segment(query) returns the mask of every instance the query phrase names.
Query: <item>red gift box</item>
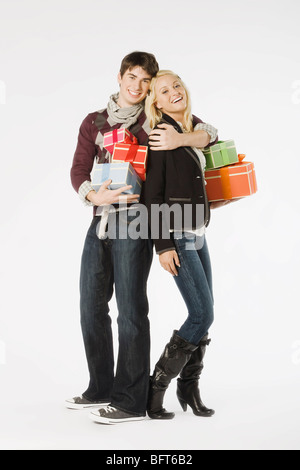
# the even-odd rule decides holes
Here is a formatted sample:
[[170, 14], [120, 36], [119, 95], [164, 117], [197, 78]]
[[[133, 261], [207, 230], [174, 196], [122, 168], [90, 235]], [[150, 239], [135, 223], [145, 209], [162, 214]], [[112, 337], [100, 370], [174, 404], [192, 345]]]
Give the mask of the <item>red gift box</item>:
[[114, 145], [117, 143], [132, 143], [137, 144], [137, 140], [135, 136], [129, 131], [125, 128], [118, 128], [120, 129], [115, 129], [112, 131], [105, 133], [103, 137], [103, 146], [108, 152], [112, 154], [114, 149]]
[[119, 143], [115, 144], [112, 156], [112, 162], [130, 162], [136, 172], [141, 179], [145, 182], [146, 176], [146, 168], [148, 152], [148, 147], [135, 144], [129, 144]]
[[257, 192], [257, 185], [254, 164], [251, 162], [242, 161], [245, 155], [239, 155], [240, 162], [235, 164], [216, 169], [210, 169], [205, 171], [206, 189], [208, 199], [210, 202], [215, 201], [228, 200], [248, 196]]

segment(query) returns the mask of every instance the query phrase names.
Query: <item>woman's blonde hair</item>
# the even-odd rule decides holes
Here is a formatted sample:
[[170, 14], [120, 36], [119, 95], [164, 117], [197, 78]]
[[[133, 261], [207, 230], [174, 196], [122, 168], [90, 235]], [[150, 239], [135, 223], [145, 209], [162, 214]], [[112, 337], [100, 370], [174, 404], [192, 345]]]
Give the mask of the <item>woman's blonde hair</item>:
[[187, 99], [187, 104], [185, 112], [184, 111], [183, 128], [188, 132], [193, 132], [193, 127], [191, 109], [191, 101], [189, 92], [187, 88], [179, 76], [170, 70], [160, 70], [152, 79], [150, 85], [147, 97], [145, 103], [145, 112], [149, 121], [151, 129], [153, 128], [161, 121], [163, 112], [156, 107], [157, 97], [155, 91], [155, 86], [158, 78], [167, 75], [174, 76], [178, 80], [185, 90]]

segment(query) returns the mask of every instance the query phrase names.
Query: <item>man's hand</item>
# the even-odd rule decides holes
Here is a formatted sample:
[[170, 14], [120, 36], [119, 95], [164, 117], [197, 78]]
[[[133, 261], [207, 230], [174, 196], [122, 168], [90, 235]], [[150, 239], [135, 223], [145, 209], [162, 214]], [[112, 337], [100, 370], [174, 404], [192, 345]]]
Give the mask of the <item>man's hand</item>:
[[192, 132], [181, 133], [177, 132], [175, 128], [171, 125], [167, 124], [159, 124], [157, 129], [152, 130], [149, 136], [149, 145], [151, 150], [172, 150], [177, 148], [186, 146], [191, 147], [204, 148], [209, 144], [210, 140], [210, 135], [204, 130], [199, 130]]
[[108, 187], [112, 182], [111, 179], [104, 182], [101, 186], [98, 192], [94, 191], [90, 191], [86, 196], [88, 200], [92, 202], [96, 206], [101, 206], [114, 204], [118, 203], [122, 204], [129, 203], [138, 202], [140, 196], [137, 194], [121, 194], [125, 191], [133, 187], [130, 185], [124, 186], [118, 189], [114, 190], [109, 190]]
[[210, 209], [215, 209], [221, 207], [222, 207], [230, 203], [238, 201], [243, 198], [236, 198], [234, 199], [229, 200], [215, 201], [210, 203]]
[[178, 276], [178, 270], [177, 272], [176, 266], [180, 267], [180, 263], [177, 252], [175, 250], [171, 250], [163, 253], [159, 255], [159, 260], [162, 267], [167, 271], [174, 276]]
[[183, 145], [183, 138], [184, 134], [178, 133], [175, 128], [171, 125], [167, 124], [158, 124], [159, 129], [152, 130], [149, 136], [149, 145], [151, 150], [172, 150], [177, 148]]

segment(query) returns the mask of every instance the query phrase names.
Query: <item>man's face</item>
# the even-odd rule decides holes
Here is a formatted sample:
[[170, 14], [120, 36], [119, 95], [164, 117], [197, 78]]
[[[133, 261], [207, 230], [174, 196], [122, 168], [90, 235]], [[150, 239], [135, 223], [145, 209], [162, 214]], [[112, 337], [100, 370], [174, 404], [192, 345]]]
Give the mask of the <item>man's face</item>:
[[143, 101], [147, 95], [151, 80], [152, 77], [142, 68], [139, 66], [137, 66], [127, 70], [121, 78], [120, 72], [118, 75], [118, 81], [120, 88], [118, 103], [120, 107], [130, 107]]

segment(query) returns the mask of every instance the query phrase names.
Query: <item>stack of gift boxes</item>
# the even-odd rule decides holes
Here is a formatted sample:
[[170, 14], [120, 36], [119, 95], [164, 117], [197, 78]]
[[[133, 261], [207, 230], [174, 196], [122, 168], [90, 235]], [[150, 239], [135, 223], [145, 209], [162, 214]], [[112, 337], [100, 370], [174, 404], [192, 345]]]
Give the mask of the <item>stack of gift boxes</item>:
[[244, 161], [245, 154], [237, 154], [235, 144], [233, 140], [220, 141], [210, 147], [203, 150], [206, 160], [205, 178], [206, 182], [206, 190], [209, 202], [235, 199], [251, 195], [257, 191], [257, 186], [254, 165], [252, 162]]
[[[237, 154], [235, 143], [232, 139], [225, 141], [220, 141], [213, 145], [203, 150], [206, 161], [205, 175], [207, 196], [210, 202], [234, 199], [244, 197], [253, 194], [257, 191], [257, 185], [254, 164], [251, 162], [244, 161], [245, 154]], [[142, 183], [146, 178], [146, 171], [148, 151], [148, 146], [143, 146], [138, 144], [136, 137], [125, 128], [119, 128], [104, 134], [103, 146], [111, 155], [111, 163], [94, 165], [92, 177], [92, 185], [97, 192], [104, 181], [111, 179], [110, 189], [117, 189], [126, 185], [131, 185], [132, 188], [124, 192], [130, 194], [141, 194]]]
[[95, 164], [93, 168], [92, 181], [92, 185], [97, 192], [104, 181], [111, 179], [112, 183], [110, 184], [109, 189], [117, 189], [126, 185], [131, 185], [132, 188], [123, 192], [129, 194], [140, 194], [143, 180], [145, 182], [146, 174], [146, 168], [148, 152], [148, 147], [139, 145], [135, 136], [125, 128], [119, 128], [104, 134], [103, 146], [111, 155], [111, 163], [99, 164]]

